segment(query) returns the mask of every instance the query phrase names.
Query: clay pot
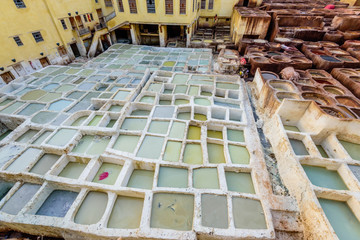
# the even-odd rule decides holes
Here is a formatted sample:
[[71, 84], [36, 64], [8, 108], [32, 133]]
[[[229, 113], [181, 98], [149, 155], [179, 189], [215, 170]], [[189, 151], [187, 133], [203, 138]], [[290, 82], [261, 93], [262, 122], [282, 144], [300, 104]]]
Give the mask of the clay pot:
[[315, 102], [319, 105], [325, 105], [323, 106], [331, 105], [333, 101], [332, 99], [322, 94], [314, 92], [303, 92], [301, 95], [304, 99], [309, 100], [311, 100]]
[[338, 101], [336, 102], [338, 102], [343, 105], [350, 107], [356, 107], [356, 108], [360, 107], [360, 105], [357, 100], [356, 101], [353, 97], [347, 96], [338, 96], [334, 98]]
[[329, 115], [334, 116], [332, 117], [342, 118], [346, 118], [346, 116], [343, 112], [338, 109], [331, 107], [320, 106], [321, 110]]
[[271, 62], [278, 63], [291, 63], [291, 59], [289, 57], [282, 55], [275, 55], [277, 56], [272, 56], [270, 59]]

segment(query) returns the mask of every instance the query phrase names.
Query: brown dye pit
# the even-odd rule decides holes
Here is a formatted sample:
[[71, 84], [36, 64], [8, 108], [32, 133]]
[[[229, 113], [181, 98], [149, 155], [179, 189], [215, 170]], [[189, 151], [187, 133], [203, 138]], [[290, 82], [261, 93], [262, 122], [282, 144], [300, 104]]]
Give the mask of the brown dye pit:
[[350, 118], [356, 118], [354, 119], [358, 118], [357, 116], [350, 111], [347, 107], [339, 105], [337, 105], [338, 108], [342, 110], [346, 115], [347, 113], [347, 117]]
[[297, 80], [294, 80], [296, 83], [306, 85], [313, 85], [313, 82], [309, 79], [305, 78], [301, 78]]
[[359, 107], [360, 105], [359, 103], [358, 103], [352, 98], [348, 96], [338, 96], [340, 97], [335, 97], [337, 101], [341, 104], [351, 107]]
[[351, 108], [352, 111], [356, 114], [359, 119], [360, 117], [360, 109], [355, 108]]
[[340, 72], [341, 72], [348, 75], [353, 75], [357, 76], [359, 73], [354, 70], [350, 69], [341, 69]]
[[346, 118], [346, 117], [343, 113], [336, 109], [331, 107], [327, 107], [321, 106], [320, 108], [326, 113], [332, 116], [339, 118]]
[[302, 85], [301, 90], [305, 92], [305, 91], [312, 92], [317, 92], [321, 89], [314, 87], [307, 86], [303, 86]]
[[278, 91], [286, 91], [290, 92], [294, 91], [294, 87], [289, 83], [285, 81], [275, 80], [270, 80], [269, 83], [270, 86], [274, 89]]
[[310, 92], [305, 92], [307, 93], [302, 93], [302, 96], [304, 99], [311, 100], [315, 101], [318, 105], [328, 105], [330, 104], [330, 100], [329, 100], [323, 95], [318, 93]]
[[343, 90], [337, 87], [333, 86], [324, 86], [324, 88], [323, 86], [324, 90], [332, 94], [336, 95], [341, 96], [345, 94]]
[[300, 98], [296, 93], [286, 92], [279, 92], [277, 93], [276, 94], [276, 98], [280, 101], [282, 101], [284, 99], [295, 99], [299, 100]]
[[350, 76], [349, 78], [355, 82], [358, 83], [360, 83], [360, 76]]
[[322, 84], [332, 85], [332, 83], [328, 82], [330, 81], [322, 80], [315, 80], [317, 83]]

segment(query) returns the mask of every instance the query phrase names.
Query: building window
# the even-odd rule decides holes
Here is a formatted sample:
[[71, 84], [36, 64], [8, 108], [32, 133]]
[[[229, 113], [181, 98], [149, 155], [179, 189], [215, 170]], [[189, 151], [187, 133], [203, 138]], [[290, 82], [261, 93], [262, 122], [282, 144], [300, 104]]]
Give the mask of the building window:
[[112, 0], [104, 0], [106, 8], [107, 7], [113, 7]]
[[180, 0], [180, 14], [186, 14], [186, 0]]
[[128, 0], [129, 2], [130, 13], [137, 13], [137, 11], [136, 0]]
[[26, 8], [26, 6], [24, 2], [22, 1], [24, 0], [14, 0], [14, 2], [17, 8]]
[[167, 14], [173, 14], [173, 0], [165, 0], [166, 15]]
[[92, 13], [90, 13], [90, 17], [93, 22], [94, 19]]
[[98, 3], [98, 0], [95, 0], [95, 3]]
[[32, 34], [36, 42], [39, 42], [44, 41], [44, 40], [40, 32], [36, 32], [32, 33]]
[[124, 12], [124, 9], [122, 0], [118, 0], [119, 8], [119, 12]]
[[212, 10], [213, 8], [214, 0], [209, 0], [208, 7], [208, 9]]
[[62, 19], [60, 20], [63, 28], [65, 31], [67, 28], [67, 26], [64, 19]]
[[83, 14], [83, 18], [85, 22], [88, 22], [88, 20], [85, 14], [84, 16]]
[[206, 7], [206, 0], [201, 0], [201, 9], [205, 9]]
[[147, 12], [150, 13], [155, 13], [155, 0], [146, 0], [147, 4]]
[[18, 46], [23, 46], [23, 44], [19, 36], [16, 36], [12, 38], [14, 39], [14, 40]]

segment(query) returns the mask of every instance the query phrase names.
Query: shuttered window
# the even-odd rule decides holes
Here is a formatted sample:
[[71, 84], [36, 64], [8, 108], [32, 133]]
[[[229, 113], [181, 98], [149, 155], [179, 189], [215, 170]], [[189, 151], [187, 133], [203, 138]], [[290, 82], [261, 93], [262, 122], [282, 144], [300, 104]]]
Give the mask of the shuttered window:
[[137, 13], [137, 11], [136, 0], [128, 0], [129, 2], [130, 13]]
[[180, 14], [186, 14], [186, 0], [180, 0]]
[[26, 8], [26, 6], [24, 2], [22, 1], [24, 0], [14, 0], [14, 2], [17, 8]]
[[14, 40], [18, 46], [23, 46], [23, 44], [19, 36], [16, 36], [12, 38], [14, 39]]
[[39, 42], [44, 41], [44, 40], [40, 32], [36, 32], [32, 33], [32, 34], [36, 42]]
[[147, 4], [147, 12], [150, 13], [155, 13], [155, 0], [146, 0]]
[[119, 8], [119, 12], [124, 12], [124, 9], [122, 0], [118, 0]]
[[166, 14], [173, 14], [173, 0], [165, 0], [165, 4]]
[[205, 9], [206, 7], [206, 0], [201, 0], [201, 9]]
[[208, 7], [208, 9], [213, 9], [214, 0], [209, 0]]

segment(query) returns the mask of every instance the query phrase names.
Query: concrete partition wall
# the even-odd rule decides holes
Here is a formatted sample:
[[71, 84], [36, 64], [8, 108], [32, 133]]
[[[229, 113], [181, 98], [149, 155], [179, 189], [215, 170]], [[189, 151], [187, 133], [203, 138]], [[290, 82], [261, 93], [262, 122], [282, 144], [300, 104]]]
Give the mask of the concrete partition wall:
[[[25, 78], [17, 80], [1, 89], [0, 108], [1, 125], [0, 156], [0, 222], [2, 227], [32, 234], [78, 239], [150, 238], [157, 239], [276, 239], [272, 207], [282, 202], [272, 194], [271, 184], [244, 81], [237, 76], [173, 72], [173, 65], [180, 62], [198, 67], [205, 66], [201, 55], [208, 59], [209, 55], [206, 50], [186, 49], [188, 54], [182, 61], [180, 52], [145, 46], [114, 45], [107, 52], [100, 55], [84, 67], [70, 67], [50, 66]], [[149, 63], [141, 63], [143, 70], [132, 68], [142, 61], [155, 61], [156, 56], [161, 64], [170, 65], [172, 71], [156, 71], [150, 76]]]
[[[359, 192], [360, 186], [357, 173], [352, 171], [349, 166], [359, 166], [359, 162], [351, 157], [344, 147], [339, 141], [339, 139], [359, 144], [360, 140], [359, 132], [360, 124], [359, 120], [349, 120], [339, 119], [328, 115], [320, 110], [318, 106], [314, 102], [308, 101], [299, 101], [284, 99], [277, 111], [272, 115], [265, 118], [264, 125], [265, 133], [271, 144], [275, 153], [281, 177], [292, 195], [296, 198], [299, 206], [301, 216], [304, 226], [304, 234], [307, 239], [343, 239], [344, 236], [335, 225], [335, 228], [328, 219], [318, 200], [319, 198], [332, 200], [338, 203], [345, 202], [351, 210], [353, 215], [359, 220]], [[340, 178], [346, 186], [344, 190], [338, 190], [322, 186], [318, 186], [312, 175], [307, 175], [302, 165], [320, 167], [338, 174]], [[293, 147], [290, 139], [294, 139], [302, 142], [308, 153], [304, 155], [299, 155]], [[287, 126], [295, 126], [299, 131], [287, 128]], [[319, 145], [325, 152], [325, 157], [318, 147]]]

